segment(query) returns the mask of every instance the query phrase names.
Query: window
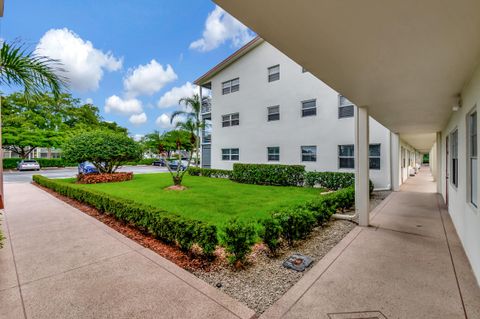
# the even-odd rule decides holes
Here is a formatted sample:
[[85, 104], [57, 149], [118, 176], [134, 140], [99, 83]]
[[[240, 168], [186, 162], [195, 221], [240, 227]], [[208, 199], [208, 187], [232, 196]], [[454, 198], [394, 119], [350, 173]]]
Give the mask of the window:
[[316, 101], [315, 99], [311, 99], [313, 100], [302, 101], [302, 117], [312, 116], [316, 116], [317, 112], [316, 105]]
[[222, 83], [222, 93], [223, 95], [239, 91], [239, 78], [236, 78]]
[[376, 170], [380, 170], [381, 166], [380, 162], [381, 148], [381, 144], [370, 144], [369, 147], [369, 168], [372, 169]]
[[239, 149], [237, 148], [229, 148], [225, 149], [222, 149], [222, 160], [226, 160], [237, 161], [239, 160]]
[[268, 161], [279, 161], [280, 159], [280, 147], [267, 147], [267, 157]]
[[301, 146], [301, 157], [303, 162], [316, 162], [317, 156], [316, 154], [317, 150], [316, 146]]
[[354, 159], [354, 146], [355, 145], [352, 144], [348, 145], [339, 145], [338, 148], [339, 168], [348, 169], [353, 169], [354, 167], [355, 160]]
[[353, 117], [354, 115], [354, 104], [347, 99], [347, 98], [340, 94], [339, 99], [338, 118], [346, 118]]
[[456, 187], [458, 187], [458, 130], [454, 130], [450, 135], [450, 151], [451, 157], [450, 155], [451, 160], [450, 173], [451, 183]]
[[223, 115], [222, 118], [222, 127], [237, 126], [239, 125], [239, 113], [233, 113], [231, 114]]
[[280, 79], [280, 67], [281, 66], [277, 65], [268, 68], [268, 81], [271, 82], [276, 81]]
[[478, 202], [477, 195], [478, 184], [477, 179], [477, 117], [477, 113], [478, 112], [474, 111], [468, 115], [467, 119], [468, 157], [469, 174], [467, 174], [469, 181], [469, 194], [470, 203], [476, 207]]
[[275, 121], [280, 120], [280, 107], [278, 106], [272, 106], [267, 108], [268, 116], [268, 121]]

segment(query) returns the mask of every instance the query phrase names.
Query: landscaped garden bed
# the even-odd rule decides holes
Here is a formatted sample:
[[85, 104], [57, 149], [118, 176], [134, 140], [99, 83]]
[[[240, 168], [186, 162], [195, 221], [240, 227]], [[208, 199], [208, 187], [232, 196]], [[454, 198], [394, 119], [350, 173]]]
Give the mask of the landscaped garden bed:
[[[40, 176], [34, 176], [35, 182], [66, 201], [177, 264], [261, 313], [295, 283], [303, 274], [285, 268], [281, 265], [291, 254], [300, 253], [317, 262], [356, 225], [349, 221], [330, 219], [333, 213], [350, 213], [354, 202], [353, 174], [331, 173], [305, 173], [302, 166], [235, 164], [233, 172], [193, 168], [183, 179], [182, 186], [186, 187], [182, 192], [167, 190], [172, 184], [171, 174], [153, 174], [135, 175], [132, 180], [126, 182], [93, 184], [79, 184], [73, 179], [53, 180]], [[327, 184], [329, 189], [322, 188]]]

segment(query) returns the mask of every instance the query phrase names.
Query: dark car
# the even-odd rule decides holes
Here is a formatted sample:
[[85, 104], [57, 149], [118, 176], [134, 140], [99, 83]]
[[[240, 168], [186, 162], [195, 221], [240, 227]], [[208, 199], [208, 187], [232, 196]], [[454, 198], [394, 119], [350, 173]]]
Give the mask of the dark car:
[[152, 162], [153, 167], [154, 166], [159, 166], [163, 167], [166, 166], [165, 161], [164, 159], [159, 159]]
[[177, 170], [180, 164], [180, 168], [181, 170], [185, 170], [187, 166], [187, 165], [184, 161], [172, 160], [174, 161], [169, 161], [169, 165], [170, 169], [175, 170]]
[[87, 162], [80, 163], [78, 166], [78, 173], [81, 174], [93, 174], [98, 173], [98, 171], [96, 167], [90, 162], [86, 161]]

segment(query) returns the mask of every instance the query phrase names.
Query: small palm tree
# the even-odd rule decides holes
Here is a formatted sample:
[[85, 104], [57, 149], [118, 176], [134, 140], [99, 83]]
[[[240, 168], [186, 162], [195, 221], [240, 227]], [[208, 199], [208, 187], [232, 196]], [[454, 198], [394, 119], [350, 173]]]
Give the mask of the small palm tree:
[[201, 117], [202, 109], [202, 100], [199, 94], [195, 94], [190, 97], [185, 97], [180, 99], [179, 102], [180, 105], [185, 105], [187, 110], [185, 111], [181, 110], [173, 112], [171, 116], [170, 122], [173, 123], [174, 119], [180, 116], [186, 116], [187, 120], [191, 120], [195, 127], [194, 131], [197, 137], [195, 146], [196, 150], [196, 159], [198, 162], [199, 158], [200, 142], [200, 130], [202, 129], [203, 125]]

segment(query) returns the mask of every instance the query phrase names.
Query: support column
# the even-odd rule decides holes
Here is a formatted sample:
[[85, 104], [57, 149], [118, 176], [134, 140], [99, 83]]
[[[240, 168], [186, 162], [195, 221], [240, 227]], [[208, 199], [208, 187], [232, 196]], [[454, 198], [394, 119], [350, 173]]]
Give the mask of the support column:
[[355, 114], [355, 174], [355, 209], [359, 216], [359, 226], [368, 226], [369, 224], [370, 199], [369, 188], [369, 120], [368, 109], [365, 107], [357, 107]]
[[436, 163], [435, 167], [436, 169], [436, 174], [437, 189], [437, 193], [442, 193], [442, 166], [443, 168], [442, 161], [442, 150], [444, 147], [442, 143], [442, 139], [441, 132], [437, 132], [436, 135], [436, 157], [435, 155]]
[[400, 144], [399, 135], [395, 133], [391, 132], [390, 135], [390, 158], [391, 164], [390, 166], [391, 170], [390, 175], [391, 173], [391, 187], [392, 191], [399, 191], [400, 185], [401, 172], [400, 161]]

